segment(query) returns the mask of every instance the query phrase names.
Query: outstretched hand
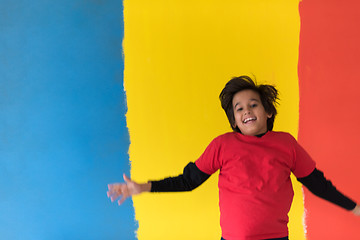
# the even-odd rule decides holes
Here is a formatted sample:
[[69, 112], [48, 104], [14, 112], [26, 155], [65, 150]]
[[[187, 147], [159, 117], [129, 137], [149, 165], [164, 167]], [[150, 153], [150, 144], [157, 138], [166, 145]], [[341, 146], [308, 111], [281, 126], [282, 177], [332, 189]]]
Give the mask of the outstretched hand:
[[360, 206], [359, 205], [355, 205], [357, 206], [352, 210], [353, 214], [357, 215], [355, 216], [360, 216]]
[[121, 205], [127, 198], [137, 194], [139, 194], [145, 191], [150, 191], [151, 186], [150, 183], [146, 184], [139, 184], [134, 181], [130, 180], [124, 173], [123, 176], [125, 183], [119, 183], [109, 184], [108, 187], [107, 196], [110, 198], [112, 202], [116, 200], [116, 199], [120, 197], [119, 201], [118, 199], [118, 204]]

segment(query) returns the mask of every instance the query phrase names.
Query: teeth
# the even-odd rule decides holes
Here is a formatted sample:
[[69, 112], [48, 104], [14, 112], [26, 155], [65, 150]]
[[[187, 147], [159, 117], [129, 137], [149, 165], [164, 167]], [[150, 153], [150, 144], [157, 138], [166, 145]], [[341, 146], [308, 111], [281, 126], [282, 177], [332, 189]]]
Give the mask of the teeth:
[[248, 118], [246, 119], [242, 122], [247, 123], [248, 121], [255, 120], [256, 120], [256, 118]]

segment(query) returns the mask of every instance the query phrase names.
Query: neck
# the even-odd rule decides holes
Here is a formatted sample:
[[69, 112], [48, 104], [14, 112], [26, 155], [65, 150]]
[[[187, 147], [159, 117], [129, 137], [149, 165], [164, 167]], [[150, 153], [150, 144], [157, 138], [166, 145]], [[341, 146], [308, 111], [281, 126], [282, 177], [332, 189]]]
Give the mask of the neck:
[[[265, 132], [260, 134], [254, 135], [252, 136], [255, 136], [259, 138], [260, 138], [265, 135], [268, 131]], [[244, 135], [244, 134], [240, 132], [240, 133]]]
[[268, 132], [266, 130], [266, 132], [261, 134], [255, 135], [255, 136], [259, 138], [263, 136]]

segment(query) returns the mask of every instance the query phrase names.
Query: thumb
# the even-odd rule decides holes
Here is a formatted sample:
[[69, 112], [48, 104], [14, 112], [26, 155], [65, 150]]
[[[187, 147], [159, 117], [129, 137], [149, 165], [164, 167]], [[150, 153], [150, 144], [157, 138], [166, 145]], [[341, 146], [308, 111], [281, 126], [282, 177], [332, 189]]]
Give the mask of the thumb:
[[123, 178], [126, 183], [131, 182], [131, 179], [129, 178], [124, 174], [123, 173]]

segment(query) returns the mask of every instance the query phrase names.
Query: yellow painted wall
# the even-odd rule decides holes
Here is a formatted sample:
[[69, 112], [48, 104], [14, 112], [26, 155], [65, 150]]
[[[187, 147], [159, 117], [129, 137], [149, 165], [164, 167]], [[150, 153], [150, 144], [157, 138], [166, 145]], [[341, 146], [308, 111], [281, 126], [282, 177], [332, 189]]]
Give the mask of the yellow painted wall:
[[[296, 137], [298, 129], [298, 86], [297, 67], [300, 23], [298, 9], [298, 0], [227, 0], [223, 1], [199, 0], [194, 1], [184, 0], [124, 0], [124, 47], [125, 65], [124, 78], [128, 107], [127, 119], [131, 142], [130, 146], [131, 178], [140, 182], [179, 174], [187, 163], [197, 159], [211, 140], [218, 135], [231, 130], [217, 96], [225, 84], [231, 77], [246, 74], [253, 74], [259, 81], [277, 85], [281, 99], [278, 118], [275, 123], [275, 130], [288, 131]], [[212, 176], [209, 180], [191, 193], [169, 193], [145, 194], [134, 197], [135, 217], [139, 222], [138, 236], [139, 240], [184, 239], [220, 239], [221, 235], [219, 220], [217, 176]], [[290, 218], [290, 238], [298, 240], [304, 239], [304, 230], [302, 225], [303, 207], [301, 187], [295, 183], [295, 196]]]

